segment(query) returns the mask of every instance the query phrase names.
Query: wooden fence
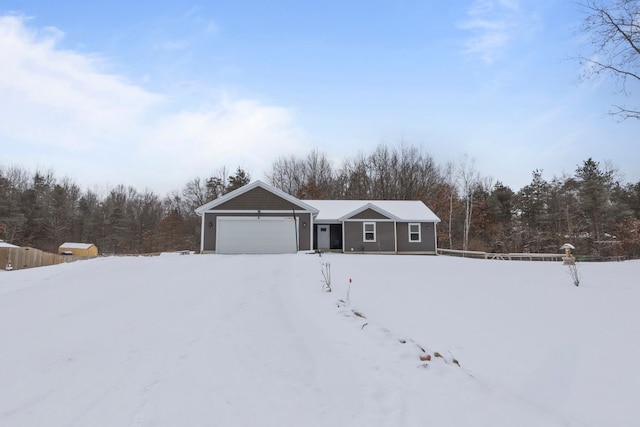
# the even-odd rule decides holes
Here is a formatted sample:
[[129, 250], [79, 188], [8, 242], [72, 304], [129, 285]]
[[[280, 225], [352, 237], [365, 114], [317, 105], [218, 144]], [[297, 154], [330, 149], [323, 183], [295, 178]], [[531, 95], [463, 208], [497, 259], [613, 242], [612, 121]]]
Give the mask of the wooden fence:
[[12, 270], [16, 270], [28, 268], [46, 266], [86, 259], [91, 257], [85, 257], [55, 254], [42, 251], [34, 248], [26, 247], [18, 248], [0, 248], [0, 269]]
[[[440, 255], [456, 256], [460, 257], [481, 259], [504, 260], [546, 261], [563, 261], [564, 253], [552, 254], [554, 253], [495, 253], [476, 251], [470, 251], [443, 249], [438, 248], [436, 252]], [[600, 262], [623, 261], [628, 257], [618, 256], [607, 257], [592, 255], [574, 255], [577, 261], [582, 262]]]
[[468, 251], [444, 249], [438, 249], [437, 251], [439, 255], [457, 256], [462, 257], [483, 259], [504, 260], [515, 260], [538, 261], [562, 261], [565, 254], [563, 253], [555, 254], [547, 253], [549, 254], [541, 253], [494, 253], [475, 251]]

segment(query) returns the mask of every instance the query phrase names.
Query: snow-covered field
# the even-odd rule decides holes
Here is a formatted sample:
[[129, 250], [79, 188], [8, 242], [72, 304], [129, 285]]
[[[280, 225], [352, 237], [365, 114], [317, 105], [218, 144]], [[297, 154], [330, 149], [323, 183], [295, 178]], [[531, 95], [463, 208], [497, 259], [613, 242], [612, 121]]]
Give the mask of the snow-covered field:
[[[582, 283], [576, 288], [562, 263], [471, 260], [445, 257], [308, 254], [263, 256], [171, 255], [156, 257], [104, 258], [30, 270], [0, 272], [0, 426], [351, 426], [640, 426], [640, 300], [640, 262], [579, 265]], [[322, 262], [331, 264], [333, 287], [331, 294], [322, 291]], [[345, 303], [349, 278], [351, 283], [349, 304]]]

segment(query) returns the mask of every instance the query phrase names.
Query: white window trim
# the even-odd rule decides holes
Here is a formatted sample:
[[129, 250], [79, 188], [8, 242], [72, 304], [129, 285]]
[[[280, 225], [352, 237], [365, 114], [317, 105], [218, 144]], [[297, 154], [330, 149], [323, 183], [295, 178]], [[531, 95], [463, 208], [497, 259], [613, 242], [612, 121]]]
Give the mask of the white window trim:
[[[376, 223], [374, 222], [363, 222], [363, 242], [371, 243], [371, 242], [375, 243], [377, 240], [377, 236]], [[371, 240], [366, 239], [366, 235], [367, 233], [366, 229], [367, 225], [372, 225], [373, 227], [373, 239]]]
[[[419, 223], [408, 223], [408, 239], [409, 243], [421, 243], [421, 224]], [[412, 226], [417, 226], [418, 228], [417, 235], [418, 233], [418, 239], [416, 240], [412, 240], [411, 236], [416, 233], [411, 231]]]

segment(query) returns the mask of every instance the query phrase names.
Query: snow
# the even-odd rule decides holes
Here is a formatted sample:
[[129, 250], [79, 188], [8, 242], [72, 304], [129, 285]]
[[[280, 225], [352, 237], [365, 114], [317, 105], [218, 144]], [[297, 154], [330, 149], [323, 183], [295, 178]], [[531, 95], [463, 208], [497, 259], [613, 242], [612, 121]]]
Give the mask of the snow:
[[318, 216], [313, 220], [318, 223], [321, 222], [335, 222], [343, 218], [354, 215], [364, 208], [371, 206], [376, 207], [389, 214], [395, 219], [407, 221], [426, 222], [440, 222], [440, 220], [422, 201], [398, 200], [305, 200], [303, 201], [319, 210]]
[[19, 246], [14, 245], [4, 241], [5, 240], [0, 240], [0, 248], [18, 248]]
[[62, 244], [59, 248], [64, 249], [89, 249], [89, 248], [94, 245], [90, 243], [79, 243], [67, 242]]
[[[581, 286], [576, 288], [561, 262], [490, 261], [430, 256], [311, 254], [242, 256], [168, 254], [157, 257], [109, 257], [0, 274], [0, 425], [17, 426], [228, 426], [337, 425], [362, 426], [637, 426], [640, 414], [637, 403], [640, 375], [633, 363], [640, 358], [639, 262], [580, 264]], [[322, 262], [331, 263], [333, 293], [322, 291]], [[433, 356], [430, 361], [420, 361], [422, 349]], [[344, 303], [350, 278], [350, 304]]]

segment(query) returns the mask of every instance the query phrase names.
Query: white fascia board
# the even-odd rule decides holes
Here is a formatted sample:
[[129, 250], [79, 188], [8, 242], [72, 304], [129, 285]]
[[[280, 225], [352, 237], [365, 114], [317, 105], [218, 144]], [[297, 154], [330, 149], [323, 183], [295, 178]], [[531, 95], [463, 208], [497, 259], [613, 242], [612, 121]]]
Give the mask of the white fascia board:
[[[254, 221], [258, 220], [267, 222], [270, 221], [282, 221], [286, 219], [292, 221], [293, 221], [293, 216], [287, 217], [272, 217], [268, 216], [264, 217], [252, 216], [218, 216], [217, 219], [218, 222], [231, 221]], [[298, 219], [296, 216], [296, 222]]]
[[[201, 212], [203, 213], [226, 214], [258, 214], [256, 213], [265, 214], [293, 214], [294, 210], [259, 210], [255, 209], [249, 210], [219, 210], [212, 209]], [[295, 213], [298, 214], [303, 214], [314, 213], [306, 210], [297, 210], [296, 208]]]
[[374, 223], [391, 222], [405, 222], [403, 221], [398, 221], [394, 219], [389, 219], [385, 218], [383, 219], [346, 219], [342, 221], [342, 223], [351, 222], [355, 223], [360, 222], [370, 222]]
[[[436, 224], [441, 221], [419, 219], [415, 220], [407, 219], [385, 219], [387, 218], [379, 219], [381, 218], [375, 219], [355, 219], [347, 218], [338, 223], [351, 222], [386, 222], [409, 223], [414, 223], [429, 224], [431, 223]], [[334, 222], [322, 221], [318, 223], [325, 224], [335, 223]]]
[[[390, 220], [396, 220], [400, 221], [401, 219], [394, 215], [388, 212], [372, 203], [368, 203], [363, 206], [349, 213], [338, 219], [340, 221], [344, 221], [348, 220], [352, 217], [368, 209], [372, 209], [380, 214], [385, 216]], [[372, 221], [370, 218], [368, 221]]]
[[398, 222], [394, 221], [394, 252], [397, 253], [398, 251], [398, 242], [397, 227], [397, 223]]
[[201, 215], [201, 236], [200, 251], [201, 255], [204, 251], [204, 246], [205, 240], [204, 242], [205, 236], [205, 216], [203, 215]]
[[437, 223], [434, 223], [434, 247], [437, 254], [438, 245], [437, 236], [438, 235], [437, 230]]
[[216, 206], [218, 206], [255, 188], [258, 187], [270, 192], [275, 195], [303, 208], [302, 210], [308, 211], [316, 215], [319, 211], [315, 208], [288, 194], [257, 179], [256, 181], [224, 195], [195, 209], [195, 211], [198, 215], [202, 215], [203, 213], [212, 209]]

